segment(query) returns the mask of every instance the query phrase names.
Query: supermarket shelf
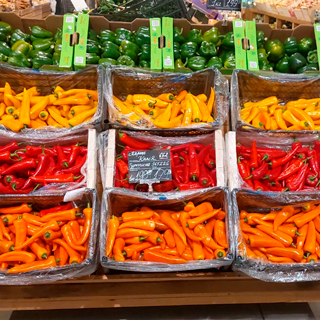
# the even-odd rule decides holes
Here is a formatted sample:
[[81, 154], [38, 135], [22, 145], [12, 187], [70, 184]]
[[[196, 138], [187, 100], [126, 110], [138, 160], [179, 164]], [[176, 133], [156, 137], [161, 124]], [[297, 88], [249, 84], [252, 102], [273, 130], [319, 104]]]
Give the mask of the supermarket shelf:
[[320, 300], [320, 282], [282, 284], [276, 283], [267, 283], [256, 280], [231, 272], [202, 272], [140, 274], [119, 274], [97, 275], [50, 284], [23, 286], [2, 286], [0, 294], [0, 310], [26, 310], [94, 308], [153, 306], [232, 304], [265, 303], [292, 302], [314, 302]]
[[311, 22], [309, 21], [296, 19], [291, 17], [283, 16], [270, 12], [258, 10], [251, 8], [250, 7], [249, 12], [255, 14], [261, 14], [265, 16], [264, 22], [266, 23], [270, 23], [269, 22], [270, 17], [277, 19], [277, 28], [281, 28], [282, 21], [288, 21], [295, 25], [306, 24], [311, 24]]

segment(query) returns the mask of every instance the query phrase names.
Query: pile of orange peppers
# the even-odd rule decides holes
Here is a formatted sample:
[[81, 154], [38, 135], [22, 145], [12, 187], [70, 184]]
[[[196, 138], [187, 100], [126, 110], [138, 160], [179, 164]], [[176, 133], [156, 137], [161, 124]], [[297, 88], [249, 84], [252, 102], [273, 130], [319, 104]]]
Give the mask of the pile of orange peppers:
[[296, 208], [292, 206], [287, 206], [279, 210], [272, 211], [268, 214], [254, 213], [249, 213], [243, 210], [240, 213], [240, 226], [242, 234], [242, 239], [239, 245], [240, 252], [244, 254], [243, 250], [245, 247], [247, 257], [251, 259], [258, 259], [265, 262], [280, 263], [316, 263], [320, 257], [320, 205], [307, 204], [302, 207]]
[[98, 94], [96, 90], [78, 89], [73, 89], [66, 91], [62, 88], [57, 86], [51, 95], [42, 96], [40, 91], [37, 87], [33, 87], [26, 89], [21, 93], [17, 93], [11, 88], [9, 83], [6, 83], [4, 88], [0, 88], [0, 124], [13, 131], [18, 132], [25, 128], [30, 128], [37, 129], [49, 126], [60, 128], [67, 127], [65, 128], [73, 127], [88, 121], [93, 117], [97, 110], [98, 102]]
[[287, 131], [320, 130], [320, 98], [312, 99], [301, 99], [294, 101], [287, 102], [286, 104], [280, 104], [279, 100], [276, 96], [272, 96], [260, 101], [244, 103], [240, 111], [240, 115], [242, 120], [250, 124], [254, 127], [265, 130], [283, 130]]
[[150, 126], [163, 129], [167, 129], [194, 124], [209, 123], [214, 122], [213, 114], [213, 110], [215, 98], [215, 93], [212, 87], [209, 98], [204, 94], [200, 94], [196, 96], [184, 90], [177, 95], [170, 93], [165, 93], [155, 97], [145, 94], [138, 94], [128, 95], [125, 101], [121, 101], [118, 97], [113, 96], [115, 106], [122, 115], [125, 115], [130, 122], [135, 124], [142, 120], [146, 121]]
[[0, 268], [12, 274], [27, 272], [35, 270], [47, 269], [70, 264], [80, 263], [85, 260], [90, 236], [92, 217], [92, 207], [85, 208], [82, 213], [70, 203], [44, 210], [34, 211], [33, 206], [23, 202], [20, 206], [0, 208]]
[[188, 202], [185, 206], [183, 210], [177, 212], [169, 210], [154, 210], [148, 207], [137, 208], [129, 212], [125, 212], [119, 217], [113, 216], [109, 219], [106, 246], [106, 256], [117, 261], [145, 261], [172, 264], [183, 264], [193, 260], [202, 260], [223, 259], [226, 255], [228, 244], [226, 233], [225, 218], [226, 214], [220, 209], [214, 209], [210, 202], [204, 202], [196, 206], [192, 202]]

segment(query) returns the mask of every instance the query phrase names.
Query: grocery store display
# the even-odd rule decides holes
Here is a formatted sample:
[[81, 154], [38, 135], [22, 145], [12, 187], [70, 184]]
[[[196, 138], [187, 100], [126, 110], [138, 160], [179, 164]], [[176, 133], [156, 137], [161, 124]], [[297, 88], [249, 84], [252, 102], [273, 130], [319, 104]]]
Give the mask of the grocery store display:
[[98, 103], [98, 94], [96, 90], [78, 89], [65, 90], [58, 86], [56, 87], [51, 95], [41, 96], [41, 91], [38, 87], [25, 88], [23, 92], [17, 93], [12, 89], [9, 83], [6, 83], [4, 87], [0, 89], [0, 124], [16, 133], [25, 128], [40, 129], [49, 126], [57, 128], [67, 128], [76, 126], [89, 121], [96, 114]]
[[212, 116], [215, 100], [215, 93], [212, 87], [209, 98], [204, 94], [200, 94], [196, 96], [184, 90], [175, 95], [171, 93], [164, 93], [156, 97], [153, 97], [147, 94], [138, 94], [128, 95], [125, 101], [122, 101], [115, 96], [113, 97], [115, 107], [120, 111], [122, 115], [128, 115], [129, 120], [135, 123], [143, 119], [158, 128], [167, 129], [199, 123], [210, 123], [215, 121]]

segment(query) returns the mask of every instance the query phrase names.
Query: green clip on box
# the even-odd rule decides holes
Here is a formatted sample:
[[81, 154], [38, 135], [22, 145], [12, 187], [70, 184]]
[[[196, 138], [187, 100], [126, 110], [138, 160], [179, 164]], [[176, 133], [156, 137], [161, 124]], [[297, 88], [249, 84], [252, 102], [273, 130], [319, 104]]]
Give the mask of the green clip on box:
[[164, 37], [165, 41], [165, 45], [162, 49], [163, 67], [164, 70], [174, 70], [174, 62], [173, 41], [173, 18], [166, 17], [162, 17], [162, 36]]
[[245, 28], [246, 38], [247, 38], [249, 42], [249, 47], [247, 51], [246, 49], [247, 59], [247, 65], [249, 70], [254, 71], [259, 71], [258, 49], [257, 46], [256, 29], [256, 25], [254, 21], [246, 21], [245, 24]]
[[235, 48], [236, 66], [237, 69], [241, 69], [246, 70], [247, 68], [247, 56], [246, 51], [243, 47], [242, 39], [245, 37], [244, 24], [242, 20], [234, 20], [233, 23], [234, 40], [235, 44]]
[[159, 39], [162, 35], [161, 30], [161, 19], [159, 18], [152, 18], [151, 20], [150, 18], [150, 23], [151, 43], [151, 70], [160, 71], [162, 70], [162, 50], [159, 46]]
[[78, 35], [78, 42], [75, 46], [74, 53], [74, 64], [75, 70], [83, 68], [86, 66], [86, 58], [87, 42], [89, 23], [89, 15], [87, 14], [79, 14], [78, 17], [77, 22], [76, 31]]
[[69, 14], [65, 14], [63, 20], [62, 41], [62, 45], [60, 61], [59, 66], [61, 68], [69, 70], [72, 70], [73, 63], [74, 47], [71, 43], [72, 35], [74, 34], [75, 30], [76, 19], [74, 15]]

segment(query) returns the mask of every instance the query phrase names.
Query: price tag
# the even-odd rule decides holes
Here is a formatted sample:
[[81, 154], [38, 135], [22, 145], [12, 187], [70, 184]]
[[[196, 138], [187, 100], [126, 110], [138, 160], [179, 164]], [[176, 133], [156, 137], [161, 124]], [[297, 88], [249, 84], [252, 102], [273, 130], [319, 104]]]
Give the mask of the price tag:
[[147, 150], [145, 151], [132, 151], [128, 152], [129, 179], [129, 183], [149, 184], [163, 181], [167, 181], [172, 180], [170, 152], [170, 150]]

